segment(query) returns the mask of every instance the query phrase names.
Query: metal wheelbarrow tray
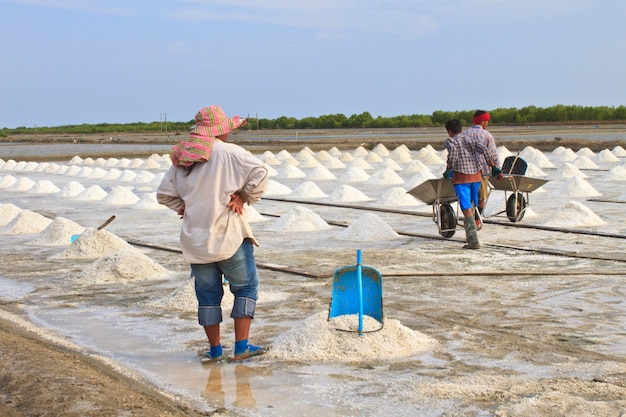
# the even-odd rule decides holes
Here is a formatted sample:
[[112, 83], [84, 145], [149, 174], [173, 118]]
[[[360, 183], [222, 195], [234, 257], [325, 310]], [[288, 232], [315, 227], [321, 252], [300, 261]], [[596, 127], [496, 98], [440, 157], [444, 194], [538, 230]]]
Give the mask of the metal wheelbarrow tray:
[[430, 179], [425, 181], [407, 192], [421, 201], [432, 206], [433, 214], [433, 221], [437, 224], [438, 228], [439, 234], [445, 238], [451, 238], [455, 233], [457, 224], [458, 212], [458, 204], [456, 212], [452, 207], [451, 203], [457, 202], [457, 197], [451, 179], [439, 178], [437, 179]]
[[[492, 190], [497, 190], [505, 192], [506, 213], [508, 218], [511, 222], [518, 222], [524, 217], [525, 211], [529, 203], [529, 193], [539, 188], [543, 185], [548, 182], [548, 180], [529, 177], [522, 175], [509, 175], [500, 180], [491, 176], [489, 179], [490, 188], [488, 198], [489, 199]], [[505, 213], [502, 210], [501, 212], [496, 214]]]

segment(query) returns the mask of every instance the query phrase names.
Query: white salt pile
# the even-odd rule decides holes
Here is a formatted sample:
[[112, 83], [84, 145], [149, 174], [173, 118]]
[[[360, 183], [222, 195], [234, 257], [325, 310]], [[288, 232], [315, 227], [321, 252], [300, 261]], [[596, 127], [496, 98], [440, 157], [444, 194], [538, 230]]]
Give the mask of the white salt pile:
[[266, 221], [267, 219], [262, 215], [252, 206], [245, 204], [248, 222], [252, 223]]
[[349, 167], [344, 171], [343, 175], [339, 178], [340, 182], [344, 183], [357, 182], [361, 182], [365, 181], [369, 178], [369, 174], [363, 169], [359, 167]]
[[52, 220], [40, 214], [27, 210], [21, 210], [7, 225], [0, 230], [0, 234], [33, 234], [42, 232], [52, 221]]
[[0, 227], [6, 226], [8, 224], [23, 210], [11, 203], [5, 203], [0, 205]]
[[370, 152], [363, 147], [364, 146], [359, 146], [353, 151], [353, 155], [356, 157], [360, 157], [362, 158], [366, 156], [366, 155]]
[[600, 226], [607, 223], [603, 220], [587, 207], [581, 203], [574, 201], [570, 201], [565, 206], [549, 217], [549, 220], [542, 224], [545, 226], [558, 227], [587, 227]]
[[309, 209], [301, 206], [295, 206], [278, 218], [269, 229], [270, 230], [284, 232], [291, 232], [298, 231], [302, 232], [307, 231], [314, 231], [330, 229], [331, 227], [318, 215]]
[[382, 143], [378, 143], [372, 150], [372, 152], [374, 152], [379, 155], [383, 157], [385, 157], [389, 156], [390, 153], [388, 149]]
[[620, 162], [620, 159], [614, 155], [611, 151], [605, 149], [601, 151], [595, 156], [595, 160], [599, 162]]
[[35, 181], [34, 181], [27, 177], [21, 177], [11, 186], [7, 189], [14, 191], [26, 192], [32, 188], [35, 184]]
[[148, 192], [143, 195], [133, 206], [133, 208], [147, 210], [156, 210], [167, 209], [167, 207], [158, 203], [156, 196], [156, 192]]
[[267, 188], [265, 196], [273, 196], [286, 195], [291, 194], [292, 190], [288, 187], [276, 181], [270, 179], [268, 182]]
[[411, 195], [407, 193], [405, 189], [401, 187], [393, 187], [385, 192], [378, 200], [378, 204], [384, 206], [412, 206], [424, 204], [421, 202]]
[[310, 181], [306, 181], [297, 186], [293, 191], [289, 197], [296, 198], [322, 198], [329, 196], [321, 190], [315, 183]]
[[404, 184], [404, 180], [391, 168], [385, 168], [372, 174], [366, 182], [370, 184], [399, 185]]
[[286, 165], [279, 171], [278, 176], [279, 178], [292, 179], [296, 179], [303, 178], [306, 176], [305, 174], [301, 169], [294, 165]]
[[328, 320], [328, 312], [321, 312], [307, 318], [296, 327], [278, 336], [274, 342], [271, 350], [265, 355], [272, 358], [302, 361], [319, 361], [360, 362], [364, 360], [376, 359], [380, 360], [404, 358], [427, 352], [436, 348], [437, 344], [436, 340], [402, 325], [398, 320], [386, 319], [383, 328], [378, 332], [365, 333], [360, 337], [358, 333], [352, 332], [338, 331]]
[[79, 164], [83, 163], [83, 159], [81, 157], [76, 155], [69, 161], [69, 164]]
[[35, 194], [49, 194], [56, 193], [61, 190], [56, 186], [49, 180], [38, 180], [33, 187], [29, 189], [29, 192]]
[[72, 165], [63, 173], [66, 175], [73, 176], [77, 176], [77, 174], [81, 171], [81, 167], [77, 165]]
[[64, 197], [75, 197], [77, 196], [85, 190], [85, 188], [80, 182], [74, 181], [72, 181], [68, 183], [59, 191], [59, 196]]
[[87, 177], [87, 178], [92, 179], [100, 179], [105, 177], [108, 173], [108, 171], [100, 167], [97, 167], [93, 169], [93, 171]]
[[[186, 279], [184, 283], [176, 288], [171, 294], [146, 302], [147, 307], [152, 307], [158, 309], [163, 309], [169, 311], [182, 311], [192, 313], [197, 311], [198, 307], [198, 303], [195, 292], [194, 279]], [[226, 290], [225, 295], [228, 293]]]
[[528, 163], [527, 169], [525, 175], [529, 177], [534, 177], [534, 178], [547, 176], [547, 174], [533, 163]]
[[354, 159], [352, 155], [346, 152], [343, 152], [342, 154], [338, 156], [338, 159], [342, 162], [350, 162], [354, 161]]
[[556, 172], [552, 177], [554, 179], [568, 179], [574, 177], [587, 178], [587, 175], [583, 173], [573, 164], [569, 162], [565, 162]]
[[322, 165], [318, 165], [311, 170], [306, 177], [307, 179], [312, 180], [334, 180], [337, 178], [329, 169]]
[[388, 158], [393, 160], [400, 164], [406, 164], [412, 162], [413, 160], [410, 150], [406, 146], [402, 145], [392, 151], [388, 156]]
[[613, 154], [618, 157], [626, 157], [626, 151], [622, 146], [618, 145], [612, 149]]
[[78, 235], [85, 231], [86, 228], [68, 219], [61, 217], [56, 217], [41, 233], [37, 239], [30, 242], [32, 244], [46, 246], [66, 246], [70, 245], [72, 236], [74, 235]]
[[592, 187], [588, 182], [581, 178], [575, 176], [566, 181], [563, 185], [556, 190], [553, 194], [558, 196], [579, 197], [591, 197], [600, 196], [601, 194]]
[[0, 188], [8, 188], [12, 186], [17, 182], [17, 178], [16, 178], [11, 175], [6, 175], [5, 177], [4, 175], [0, 181]]
[[121, 175], [118, 179], [119, 181], [128, 182], [134, 181], [138, 174], [135, 172], [131, 170], [124, 170]]
[[405, 189], [409, 190], [423, 183], [424, 181], [437, 178], [430, 170], [422, 171], [418, 172], [407, 181], [404, 185]]
[[96, 185], [92, 185], [74, 197], [76, 200], [83, 201], [101, 201], [107, 196], [107, 192], [103, 190], [100, 186]]
[[109, 169], [107, 173], [102, 179], [105, 180], [116, 180], [121, 177], [122, 173], [122, 171], [116, 168], [111, 168], [113, 169]]
[[580, 156], [594, 157], [595, 155], [595, 154], [592, 150], [587, 147], [582, 147], [584, 148], [581, 148], [575, 153]]
[[156, 175], [150, 172], [145, 170], [142, 170], [138, 172], [133, 181], [137, 183], [143, 183], [143, 184], [152, 182], [155, 179]]
[[545, 156], [543, 152], [530, 146], [529, 146], [520, 152], [520, 156], [527, 162], [532, 163], [541, 168], [551, 168], [555, 167], [553, 163]]
[[82, 167], [78, 173], [76, 173], [77, 178], [78, 177], [85, 178], [89, 177], [93, 172], [94, 170], [95, 169], [90, 167], [84, 166], [86, 167]]
[[360, 168], [364, 170], [372, 170], [373, 168], [368, 162], [363, 159], [363, 158], [360, 157], [355, 159], [350, 163], [349, 167], [352, 168]]
[[122, 186], [114, 186], [108, 194], [102, 201], [106, 204], [113, 205], [133, 205], [139, 201], [139, 197], [134, 194], [129, 188]]
[[340, 186], [331, 193], [329, 197], [331, 202], [356, 202], [371, 201], [372, 199], [359, 190], [346, 184]]
[[387, 158], [383, 160], [382, 164], [383, 166], [393, 170], [396, 171], [402, 171], [403, 169], [404, 168], [397, 163], [397, 162], [390, 158]]
[[626, 166], [618, 166], [611, 168], [607, 174], [602, 178], [603, 180], [614, 181], [626, 181]]
[[422, 162], [418, 160], [414, 160], [409, 162], [404, 169], [404, 172], [408, 174], [413, 174], [419, 172], [426, 171], [430, 171], [430, 169]]
[[126, 283], [136, 281], [162, 279], [168, 275], [169, 271], [141, 252], [133, 248], [130, 250], [124, 250], [111, 253], [104, 256], [98, 259], [91, 265], [80, 272], [72, 276], [73, 280], [86, 284]]
[[8, 160], [3, 164], [2, 169], [7, 171], [12, 170], [17, 166], [17, 162], [14, 160]]
[[119, 251], [124, 251], [133, 249], [131, 245], [124, 240], [113, 234], [103, 229], [99, 230], [96, 228], [88, 228], [66, 249], [62, 252], [53, 256], [53, 258], [76, 259], [95, 259]]
[[321, 162], [325, 162], [328, 161], [334, 157], [330, 155], [330, 153], [324, 150], [322, 150], [318, 152], [316, 156], [316, 159]]
[[572, 162], [577, 168], [582, 169], [597, 169], [598, 165], [593, 162], [589, 157], [585, 156], [579, 156], [574, 160]]
[[559, 161], [566, 162], [570, 162], [574, 160], [578, 157], [574, 151], [568, 148], [565, 148], [561, 146], [552, 151], [552, 155], [554, 155], [554, 160]]
[[393, 229], [378, 216], [372, 213], [367, 213], [360, 217], [352, 223], [340, 233], [339, 238], [344, 240], [363, 241], [375, 241], [396, 239], [400, 237]]
[[334, 170], [343, 169], [347, 166], [336, 157], [331, 157], [331, 158], [323, 162], [323, 166], [324, 166], [329, 169]]
[[378, 154], [372, 151], [373, 152], [369, 152], [363, 159], [369, 163], [381, 163], [383, 160], [383, 158]]

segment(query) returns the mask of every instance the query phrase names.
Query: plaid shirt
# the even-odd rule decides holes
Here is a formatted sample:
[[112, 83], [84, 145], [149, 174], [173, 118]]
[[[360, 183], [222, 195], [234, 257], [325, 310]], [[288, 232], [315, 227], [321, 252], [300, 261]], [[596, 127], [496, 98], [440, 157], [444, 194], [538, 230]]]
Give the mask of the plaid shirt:
[[495, 140], [490, 132], [484, 129], [479, 125], [475, 125], [467, 129], [462, 133], [478, 143], [476, 144], [482, 149], [478, 156], [481, 163], [483, 176], [489, 176], [491, 173], [491, 166], [501, 167], [497, 153], [497, 148], [495, 144]]
[[445, 139], [445, 146], [448, 151], [447, 162], [447, 166], [454, 171], [464, 174], [476, 174], [482, 171], [483, 158], [481, 156], [485, 148], [483, 143], [475, 140], [463, 133], [459, 133], [453, 137]]

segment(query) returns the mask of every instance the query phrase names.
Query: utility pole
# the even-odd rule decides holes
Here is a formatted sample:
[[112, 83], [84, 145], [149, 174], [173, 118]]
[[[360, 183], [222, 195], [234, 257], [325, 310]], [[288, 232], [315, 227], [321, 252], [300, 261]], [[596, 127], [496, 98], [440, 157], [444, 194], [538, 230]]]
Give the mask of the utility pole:
[[163, 115], [164, 114], [160, 113], [160, 131], [163, 132]]
[[167, 122], [167, 115], [168, 114], [164, 113], [165, 126], [165, 130], [166, 136], [168, 131]]

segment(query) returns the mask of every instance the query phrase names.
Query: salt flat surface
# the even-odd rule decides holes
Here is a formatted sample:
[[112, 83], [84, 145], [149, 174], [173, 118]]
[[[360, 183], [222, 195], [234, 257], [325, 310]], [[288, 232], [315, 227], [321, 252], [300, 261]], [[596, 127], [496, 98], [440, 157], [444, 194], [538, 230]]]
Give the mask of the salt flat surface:
[[[368, 416], [395, 415], [619, 415], [626, 407], [626, 335], [626, 274], [623, 259], [625, 240], [601, 235], [626, 235], [625, 152], [622, 147], [600, 152], [562, 148], [543, 153], [530, 148], [520, 150], [529, 163], [528, 176], [550, 180], [529, 196], [527, 212], [518, 226], [501, 214], [507, 201], [504, 191], [492, 190], [481, 238], [484, 249], [464, 252], [462, 225], [451, 239], [441, 239], [432, 218], [432, 207], [405, 193], [425, 180], [440, 177], [445, 155], [428, 146], [414, 152], [403, 146], [391, 149], [380, 144], [372, 149], [277, 151], [257, 154], [275, 171], [266, 198], [246, 210], [261, 246], [255, 249], [261, 277], [260, 297], [249, 341], [274, 346], [268, 354], [239, 364], [201, 364], [197, 354], [208, 347], [196, 318], [196, 302], [188, 267], [177, 252], [158, 248], [178, 248], [179, 216], [156, 203], [155, 190], [170, 162], [165, 154], [143, 159], [81, 158], [42, 164], [9, 160], [0, 162], [0, 238], [3, 263], [0, 269], [0, 300], [21, 303], [29, 320], [141, 374], [165, 390], [186, 399], [200, 409], [211, 411], [224, 407], [241, 415], [287, 416], [301, 415]], [[354, 315], [327, 321], [335, 269], [355, 263], [355, 250], [363, 250], [363, 264], [378, 269], [383, 277], [384, 327], [358, 336]], [[223, 340], [226, 353], [232, 353], [231, 297], [225, 284]], [[96, 228], [113, 214], [117, 218], [102, 231]], [[151, 243], [153, 248], [128, 243], [138, 240]], [[499, 154], [509, 156], [519, 150], [500, 149]], [[365, 316], [366, 327], [380, 325]]]

